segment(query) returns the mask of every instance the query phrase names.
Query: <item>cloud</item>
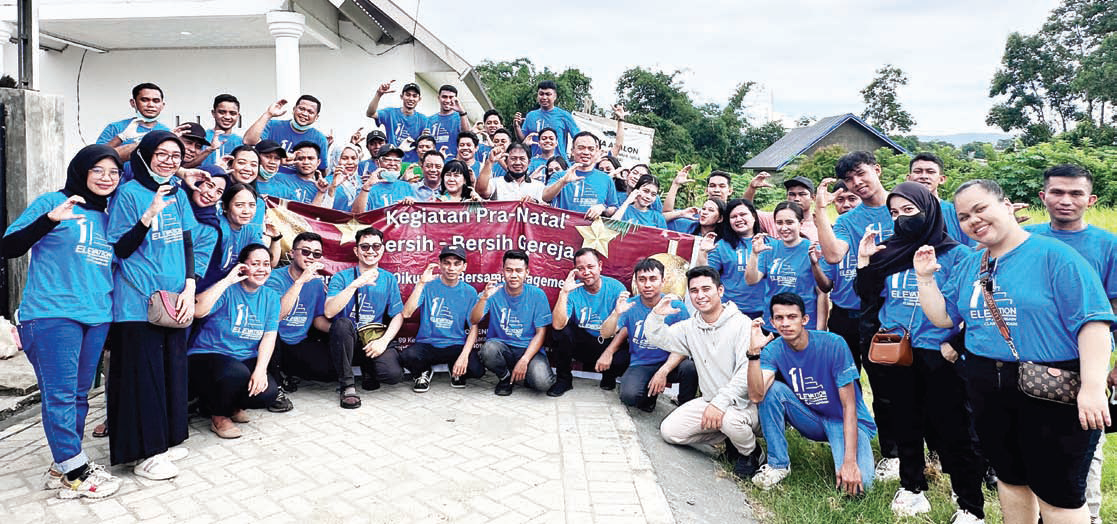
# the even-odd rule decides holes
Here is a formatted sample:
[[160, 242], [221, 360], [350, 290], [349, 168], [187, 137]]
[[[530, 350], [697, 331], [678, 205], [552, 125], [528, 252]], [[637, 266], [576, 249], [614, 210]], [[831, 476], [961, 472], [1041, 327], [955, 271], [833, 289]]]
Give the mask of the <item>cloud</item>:
[[[481, 0], [463, 4], [427, 1], [419, 4], [418, 20], [471, 62], [529, 57], [537, 66], [558, 69], [577, 67], [593, 79], [593, 96], [600, 105], [615, 102], [615, 81], [624, 70], [636, 66], [686, 71], [681, 78], [696, 101], [724, 103], [737, 84], [751, 79], [771, 89], [775, 112], [792, 116], [811, 114], [819, 117], [864, 109], [859, 91], [870, 82], [877, 68], [890, 63], [905, 70], [910, 84], [900, 90], [900, 100], [918, 123], [916, 132], [928, 134], [990, 131], [983, 121], [992, 102], [988, 97], [989, 82], [1000, 61], [1006, 36], [1013, 31], [1035, 32], [1059, 0], [1009, 3], [993, 0], [930, 2], [914, 0], [885, 3], [866, 0], [700, 1], [682, 2], [661, 0], [605, 2], [576, 1], [530, 4], [525, 8], [509, 8], [507, 3]], [[396, 0], [400, 6], [414, 15], [417, 0]], [[462, 17], [460, 5], [469, 5], [470, 16]]]

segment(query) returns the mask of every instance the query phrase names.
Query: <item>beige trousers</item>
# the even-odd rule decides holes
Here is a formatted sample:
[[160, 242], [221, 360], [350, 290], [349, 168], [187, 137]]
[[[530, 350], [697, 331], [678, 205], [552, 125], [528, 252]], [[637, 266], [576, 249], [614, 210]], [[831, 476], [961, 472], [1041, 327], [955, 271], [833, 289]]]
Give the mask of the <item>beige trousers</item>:
[[746, 408], [730, 406], [723, 416], [721, 429], [702, 429], [701, 424], [703, 414], [709, 403], [701, 398], [696, 398], [678, 407], [663, 420], [660, 428], [662, 437], [666, 442], [677, 445], [704, 444], [713, 444], [728, 438], [737, 449], [744, 455], [752, 453], [756, 446], [756, 437], [760, 430], [757, 408], [751, 404]]

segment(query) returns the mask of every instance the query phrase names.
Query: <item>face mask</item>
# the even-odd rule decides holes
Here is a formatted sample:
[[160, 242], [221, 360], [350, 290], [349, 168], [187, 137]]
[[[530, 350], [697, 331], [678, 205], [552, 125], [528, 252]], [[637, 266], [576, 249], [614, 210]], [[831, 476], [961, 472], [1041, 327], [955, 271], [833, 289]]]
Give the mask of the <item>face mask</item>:
[[311, 128], [311, 125], [302, 125], [297, 122], [293, 117], [290, 121], [291, 127], [296, 131], [301, 133], [305, 132]]
[[908, 216], [899, 216], [895, 219], [894, 234], [900, 238], [909, 239], [914, 239], [918, 238], [925, 228], [926, 222], [926, 216], [922, 211], [916, 214]]
[[388, 171], [382, 171], [380, 176], [382, 180], [387, 181], [394, 181], [400, 178], [400, 172]]
[[168, 183], [173, 175], [164, 176], [160, 175], [153, 170], [141, 156], [140, 160], [143, 165], [147, 170], [152, 179], [159, 185], [164, 185]]
[[265, 170], [261, 165], [258, 170], [258, 176], [260, 180], [267, 181], [277, 174], [278, 170], [275, 172], [270, 173]]
[[153, 123], [157, 121], [158, 115], [154, 117], [147, 117], [140, 112], [141, 111], [135, 110], [135, 119], [147, 124]]

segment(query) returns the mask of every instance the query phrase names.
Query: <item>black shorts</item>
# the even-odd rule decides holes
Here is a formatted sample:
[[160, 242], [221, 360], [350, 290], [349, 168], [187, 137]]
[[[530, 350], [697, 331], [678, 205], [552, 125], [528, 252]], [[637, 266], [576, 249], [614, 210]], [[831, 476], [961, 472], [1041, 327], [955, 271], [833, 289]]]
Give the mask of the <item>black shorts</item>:
[[967, 383], [968, 394], [973, 409], [975, 426], [983, 453], [1001, 481], [1011, 485], [1028, 486], [1035, 495], [1044, 502], [1055, 507], [1073, 509], [1085, 504], [1086, 479], [1092, 457], [1100, 436], [1100, 430], [1083, 430], [1079, 422], [1077, 406], [1037, 399], [1024, 395], [1017, 386], [1018, 364], [1014, 362], [1001, 362], [970, 354], [959, 368]]

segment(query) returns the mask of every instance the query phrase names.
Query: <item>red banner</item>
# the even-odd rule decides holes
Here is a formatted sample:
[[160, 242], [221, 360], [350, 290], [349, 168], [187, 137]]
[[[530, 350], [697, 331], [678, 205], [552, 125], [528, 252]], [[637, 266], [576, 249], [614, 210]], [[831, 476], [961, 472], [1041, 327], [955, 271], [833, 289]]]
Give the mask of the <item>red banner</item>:
[[[401, 293], [405, 301], [427, 264], [434, 262], [443, 246], [460, 244], [467, 250], [467, 272], [462, 278], [480, 292], [489, 280], [502, 280], [502, 256], [508, 249], [522, 249], [530, 255], [530, 283], [543, 289], [553, 305], [562, 282], [573, 267], [573, 254], [582, 247], [591, 247], [605, 255], [602, 274], [615, 278], [630, 288], [633, 267], [638, 260], [652, 255], [667, 267], [665, 291], [682, 295], [685, 288], [684, 274], [689, 265], [696, 236], [604, 218], [590, 222], [581, 214], [547, 206], [516, 201], [494, 202], [400, 204], [356, 215], [309, 205], [269, 198], [268, 221], [277, 225], [283, 234], [284, 250], [290, 250], [293, 237], [301, 231], [312, 231], [323, 236], [326, 271], [331, 274], [356, 264], [354, 235], [358, 230], [371, 226], [384, 232], [385, 253], [380, 263], [381, 267], [396, 274], [401, 284]], [[407, 325], [403, 332], [408, 335], [414, 334], [415, 325]]]

